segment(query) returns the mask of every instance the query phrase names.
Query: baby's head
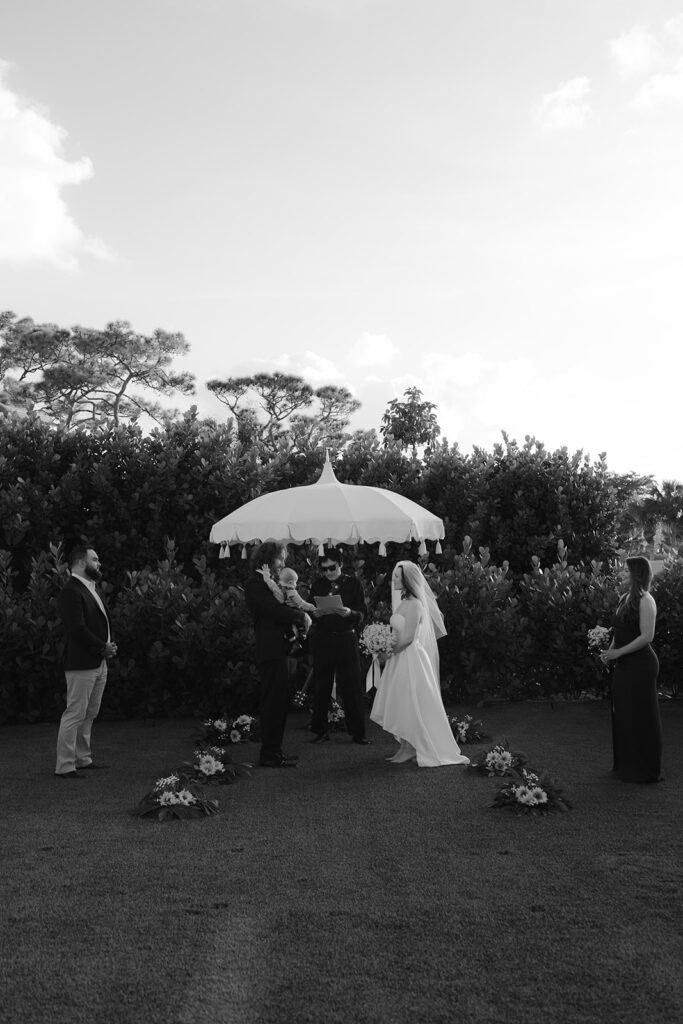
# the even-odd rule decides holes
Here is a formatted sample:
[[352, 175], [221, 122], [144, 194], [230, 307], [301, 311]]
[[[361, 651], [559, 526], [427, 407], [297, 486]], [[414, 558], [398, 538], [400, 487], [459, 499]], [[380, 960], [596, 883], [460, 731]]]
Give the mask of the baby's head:
[[292, 568], [283, 568], [280, 573], [278, 581], [280, 586], [286, 589], [295, 589], [298, 581], [298, 575]]

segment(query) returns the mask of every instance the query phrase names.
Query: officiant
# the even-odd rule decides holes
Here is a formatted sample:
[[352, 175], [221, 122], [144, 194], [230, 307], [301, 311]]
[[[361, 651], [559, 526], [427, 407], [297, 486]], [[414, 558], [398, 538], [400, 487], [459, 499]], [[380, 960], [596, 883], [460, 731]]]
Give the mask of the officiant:
[[320, 577], [313, 581], [309, 596], [310, 602], [318, 607], [312, 613], [315, 623], [311, 639], [313, 659], [313, 690], [312, 743], [321, 744], [329, 741], [328, 724], [328, 712], [334, 684], [344, 709], [346, 727], [354, 743], [364, 745], [370, 743], [365, 734], [365, 702], [358, 641], [358, 634], [366, 612], [365, 594], [358, 577], [343, 573], [343, 555], [340, 548], [327, 547], [319, 559]]

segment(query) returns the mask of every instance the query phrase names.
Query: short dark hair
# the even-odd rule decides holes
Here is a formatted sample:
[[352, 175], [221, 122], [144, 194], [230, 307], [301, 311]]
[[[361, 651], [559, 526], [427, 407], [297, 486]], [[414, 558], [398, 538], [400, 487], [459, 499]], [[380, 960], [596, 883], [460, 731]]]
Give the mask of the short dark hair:
[[324, 552], [319, 558], [319, 564], [326, 560], [333, 561], [339, 565], [343, 564], [343, 553], [340, 548], [330, 547], [325, 547]]
[[87, 543], [80, 543], [73, 546], [68, 553], [68, 565], [70, 569], [78, 562], [87, 560], [88, 551], [92, 549], [91, 545]]
[[268, 541], [258, 545], [251, 556], [251, 566], [254, 570], [260, 568], [264, 565], [271, 567], [278, 554], [286, 552], [286, 544]]

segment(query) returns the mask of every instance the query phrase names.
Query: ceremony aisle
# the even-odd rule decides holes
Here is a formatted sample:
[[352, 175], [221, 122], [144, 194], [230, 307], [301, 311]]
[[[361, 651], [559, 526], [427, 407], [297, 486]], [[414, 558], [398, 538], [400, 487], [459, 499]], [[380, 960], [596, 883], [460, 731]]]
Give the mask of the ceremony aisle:
[[[608, 707], [596, 704], [507, 704], [470, 712], [482, 719], [491, 740], [462, 750], [470, 756], [503, 738], [555, 778], [574, 807], [570, 812], [534, 818], [487, 806], [500, 783], [459, 767], [428, 769], [385, 762], [396, 746], [373, 726], [371, 747], [358, 747], [340, 732], [322, 747], [309, 746], [303, 712], [290, 716], [286, 748], [302, 758], [297, 770], [255, 769], [249, 779], [213, 788], [221, 813], [198, 821], [145, 821], [128, 813], [152, 784], [191, 755], [197, 721], [99, 722], [94, 737], [96, 757], [112, 767], [75, 783], [52, 777], [56, 725], [2, 727], [0, 733], [2, 832], [0, 1020], [66, 1024], [490, 1024], [587, 1024], [617, 1020], [624, 1024], [672, 1024], [683, 1001], [679, 910], [681, 782], [683, 778], [683, 707], [670, 703], [662, 707], [666, 781], [656, 786], [624, 785], [608, 773], [611, 755]], [[257, 745], [248, 742], [230, 750], [235, 760], [255, 760]]]

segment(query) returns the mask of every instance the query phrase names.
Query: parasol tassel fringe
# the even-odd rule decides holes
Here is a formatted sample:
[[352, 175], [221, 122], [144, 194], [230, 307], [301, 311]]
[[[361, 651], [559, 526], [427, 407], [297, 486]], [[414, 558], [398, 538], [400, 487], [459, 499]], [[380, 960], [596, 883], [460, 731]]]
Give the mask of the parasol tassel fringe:
[[226, 558], [230, 558], [230, 548], [228, 542], [222, 542], [220, 548], [219, 558], [222, 559]]
[[424, 539], [420, 542], [419, 549], [419, 556], [423, 556], [427, 554], [427, 549], [425, 540]]
[[386, 556], [386, 547], [384, 542], [380, 542], [378, 551], [378, 555], [384, 557]]
[[318, 545], [318, 557], [322, 558], [324, 555], [324, 546], [322, 542]]
[[246, 560], [247, 558], [247, 550], [246, 545], [242, 545], [242, 551], [241, 556], [242, 560]]
[[440, 541], [437, 540], [435, 548], [435, 553], [437, 554], [441, 554], [442, 552], [442, 547]]

